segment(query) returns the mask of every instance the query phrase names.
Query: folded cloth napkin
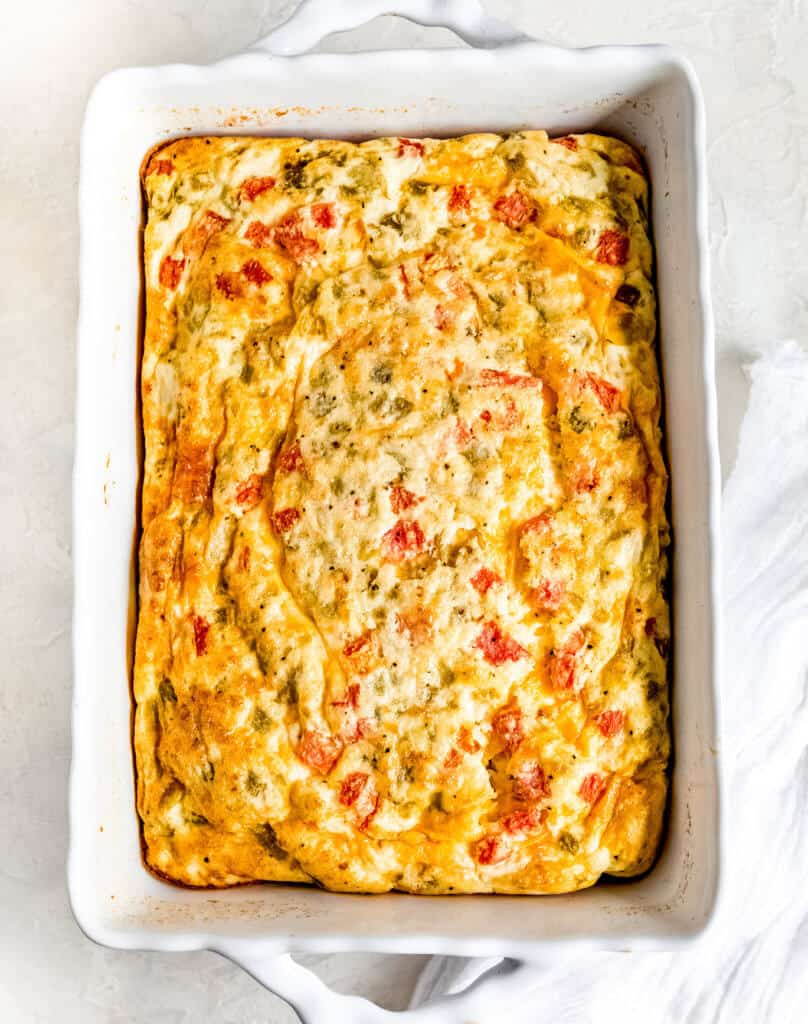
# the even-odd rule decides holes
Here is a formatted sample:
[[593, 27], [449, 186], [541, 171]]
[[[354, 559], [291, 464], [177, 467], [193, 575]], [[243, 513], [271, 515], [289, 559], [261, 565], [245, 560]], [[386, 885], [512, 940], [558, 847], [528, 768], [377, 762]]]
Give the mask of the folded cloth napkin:
[[[552, 955], [532, 969], [529, 998], [522, 983], [512, 1003], [502, 1002], [495, 1020], [544, 1024], [631, 1024], [703, 1024], [720, 1021], [729, 1024], [802, 1024], [808, 1020], [808, 354], [793, 342], [777, 343], [747, 368], [751, 383], [750, 402], [741, 428], [737, 462], [723, 492], [722, 517], [724, 629], [721, 692], [722, 743], [728, 804], [724, 890], [717, 921], [704, 938], [685, 952]], [[442, 994], [462, 991], [496, 960], [433, 957], [420, 976], [411, 1004], [414, 1008]], [[496, 1024], [491, 1016], [475, 1018], [480, 1024]]]

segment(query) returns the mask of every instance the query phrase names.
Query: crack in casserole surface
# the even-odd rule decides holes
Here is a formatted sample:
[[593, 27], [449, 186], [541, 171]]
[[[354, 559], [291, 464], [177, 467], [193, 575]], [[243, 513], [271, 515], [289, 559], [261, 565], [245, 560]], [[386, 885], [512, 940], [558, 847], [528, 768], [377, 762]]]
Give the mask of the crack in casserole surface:
[[633, 875], [653, 861], [663, 818], [668, 753], [666, 664], [669, 618], [663, 590], [668, 542], [646, 177], [633, 149], [595, 134], [552, 139], [539, 131], [438, 140], [382, 139], [360, 144], [292, 139], [196, 138], [174, 142], [153, 153], [144, 166], [146, 322], [141, 384], [145, 443], [139, 617], [135, 666], [137, 794], [148, 866], [165, 877], [195, 886], [223, 886], [254, 880], [312, 881], [342, 891], [551, 893], [589, 887], [604, 873]]

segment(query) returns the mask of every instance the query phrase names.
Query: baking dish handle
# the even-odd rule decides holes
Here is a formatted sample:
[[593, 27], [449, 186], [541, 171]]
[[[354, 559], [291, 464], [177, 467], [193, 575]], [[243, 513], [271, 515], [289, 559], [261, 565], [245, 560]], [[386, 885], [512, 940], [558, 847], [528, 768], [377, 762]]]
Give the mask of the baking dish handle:
[[362, 997], [342, 994], [333, 991], [315, 974], [295, 961], [289, 954], [262, 956], [252, 951], [229, 946], [219, 946], [216, 951], [240, 966], [267, 989], [288, 1003], [299, 1016], [302, 1024], [454, 1024], [458, 1021], [474, 1019], [488, 1013], [498, 1016], [502, 1008], [506, 991], [508, 1003], [536, 984], [536, 966], [525, 962], [506, 958], [493, 965], [466, 989], [456, 994], [448, 995], [414, 1010], [392, 1011], [382, 1008]]
[[397, 15], [424, 26], [436, 26], [448, 28], [469, 45], [479, 48], [491, 48], [529, 39], [508, 24], [485, 14], [479, 0], [302, 0], [292, 16], [251, 48], [277, 55], [291, 56], [308, 51], [327, 35], [356, 28], [380, 15]]

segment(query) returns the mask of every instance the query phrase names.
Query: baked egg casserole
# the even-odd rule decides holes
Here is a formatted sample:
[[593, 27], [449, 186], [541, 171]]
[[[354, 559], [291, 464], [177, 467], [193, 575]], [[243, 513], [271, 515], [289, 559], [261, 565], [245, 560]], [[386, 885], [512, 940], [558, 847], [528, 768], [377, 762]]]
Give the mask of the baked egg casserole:
[[646, 175], [634, 150], [618, 140], [590, 134], [551, 139], [542, 131], [441, 140], [392, 138], [357, 143], [270, 138], [186, 138], [160, 147], [144, 162], [146, 319], [141, 382], [145, 450], [134, 688], [137, 795], [146, 864], [162, 877], [187, 885], [218, 887], [261, 880], [313, 882], [338, 892], [560, 893], [591, 886], [602, 874], [631, 876], [652, 864], [664, 818], [669, 750], [666, 657], [670, 631], [665, 582], [669, 544]]

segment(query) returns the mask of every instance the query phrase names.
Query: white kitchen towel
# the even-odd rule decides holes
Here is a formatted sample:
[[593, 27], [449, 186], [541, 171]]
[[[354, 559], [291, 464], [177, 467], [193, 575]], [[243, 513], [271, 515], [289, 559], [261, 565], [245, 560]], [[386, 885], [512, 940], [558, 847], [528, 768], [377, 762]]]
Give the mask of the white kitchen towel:
[[[678, 953], [550, 955], [532, 971], [536, 982], [526, 998], [522, 984], [513, 1002], [478, 1024], [634, 1024], [725, 1024], [806, 1024], [808, 1020], [808, 354], [792, 341], [775, 344], [748, 368], [751, 384], [750, 403], [741, 429], [737, 462], [723, 492], [722, 515], [724, 629], [721, 692], [722, 743], [728, 804], [724, 890], [716, 926], [690, 950]], [[426, 965], [410, 1005], [421, 1005], [441, 993], [462, 991], [494, 961], [436, 957]]]

